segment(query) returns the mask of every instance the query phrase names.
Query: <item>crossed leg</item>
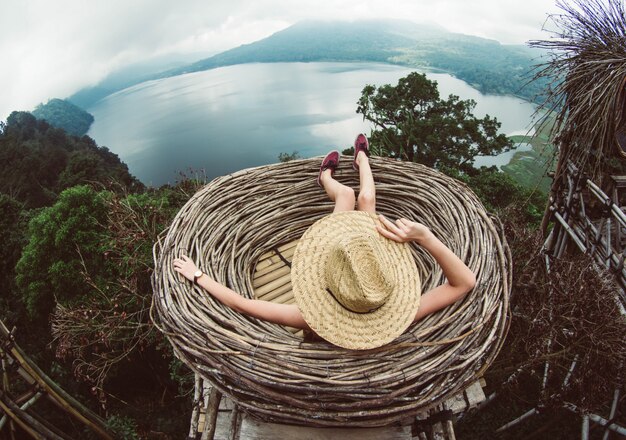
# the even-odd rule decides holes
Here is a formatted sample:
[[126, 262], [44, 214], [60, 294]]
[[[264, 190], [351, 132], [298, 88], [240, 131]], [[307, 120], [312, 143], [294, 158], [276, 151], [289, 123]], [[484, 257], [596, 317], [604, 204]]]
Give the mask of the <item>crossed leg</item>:
[[324, 170], [321, 175], [320, 181], [331, 201], [335, 201], [334, 212], [350, 211], [355, 209], [355, 202], [357, 202], [357, 210], [368, 212], [375, 213], [375, 194], [375, 185], [367, 155], [363, 151], [359, 151], [356, 161], [359, 167], [360, 189], [358, 199], [356, 199], [354, 190], [351, 188], [339, 182], [333, 178], [331, 169]]

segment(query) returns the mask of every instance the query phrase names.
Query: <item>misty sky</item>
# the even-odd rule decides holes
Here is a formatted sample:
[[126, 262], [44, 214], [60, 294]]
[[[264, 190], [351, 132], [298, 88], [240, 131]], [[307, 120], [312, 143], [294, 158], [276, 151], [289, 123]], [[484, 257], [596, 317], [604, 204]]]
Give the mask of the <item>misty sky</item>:
[[417, 22], [432, 21], [451, 31], [495, 39], [503, 43], [522, 44], [531, 39], [550, 38], [542, 28], [548, 14], [558, 12], [554, 0], [337, 0], [181, 0], [99, 0], [91, 1], [69, 0], [0, 0], [0, 52], [1, 56], [0, 79], [2, 90], [0, 97], [0, 120], [4, 120], [12, 110], [31, 110], [39, 103], [54, 97], [64, 98], [86, 86], [94, 85], [113, 71], [131, 63], [171, 54], [196, 54], [198, 58], [260, 39], [303, 19], [403, 18]]

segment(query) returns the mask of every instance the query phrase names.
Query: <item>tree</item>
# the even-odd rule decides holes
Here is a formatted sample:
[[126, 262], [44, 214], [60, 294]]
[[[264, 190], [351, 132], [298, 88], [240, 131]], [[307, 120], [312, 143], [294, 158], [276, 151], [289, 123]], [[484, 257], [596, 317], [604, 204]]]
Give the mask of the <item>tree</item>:
[[80, 136], [86, 134], [94, 120], [94, 116], [68, 101], [55, 98], [50, 100], [45, 104], [39, 104], [32, 113], [37, 119], [45, 120], [53, 126], [61, 128], [71, 135]]
[[0, 212], [2, 212], [2, 216], [0, 216], [0, 249], [0, 315], [5, 322], [10, 318], [15, 319], [21, 307], [14, 294], [15, 290], [15, 266], [20, 256], [25, 240], [26, 214], [22, 211], [23, 205], [9, 196], [4, 194], [0, 193]]
[[44, 317], [51, 313], [56, 301], [66, 302], [78, 299], [90, 290], [84, 281], [83, 273], [87, 272], [96, 275], [103, 275], [106, 268], [104, 255], [108, 242], [105, 226], [107, 215], [105, 200], [108, 193], [99, 193], [87, 186], [78, 186], [63, 191], [54, 205], [44, 209], [29, 222], [29, 240], [16, 267], [17, 283], [29, 314], [33, 317]]
[[8, 117], [0, 135], [0, 192], [7, 194], [19, 202], [23, 202], [26, 208], [36, 208], [53, 204], [60, 192], [69, 187], [79, 184], [90, 184], [97, 187], [110, 186], [114, 183], [120, 184], [119, 188], [129, 190], [143, 190], [143, 185], [129, 173], [127, 165], [120, 161], [119, 157], [104, 147], [98, 147], [93, 139], [87, 136], [79, 137], [67, 135], [64, 130], [56, 128], [26, 112], [14, 112]]
[[436, 82], [428, 80], [425, 75], [414, 72], [400, 79], [397, 86], [385, 85], [378, 87], [366, 85], [358, 102], [357, 113], [362, 114], [364, 119], [374, 123], [374, 129], [371, 134], [372, 151], [376, 154], [418, 162], [437, 169], [456, 169], [469, 174], [475, 173], [472, 163], [475, 156], [497, 154], [511, 147], [512, 143], [502, 134], [498, 134], [500, 123], [494, 118], [487, 116], [481, 119], [474, 117], [472, 113], [476, 103], [472, 100], [460, 100], [458, 96], [450, 95], [445, 101], [440, 98]]

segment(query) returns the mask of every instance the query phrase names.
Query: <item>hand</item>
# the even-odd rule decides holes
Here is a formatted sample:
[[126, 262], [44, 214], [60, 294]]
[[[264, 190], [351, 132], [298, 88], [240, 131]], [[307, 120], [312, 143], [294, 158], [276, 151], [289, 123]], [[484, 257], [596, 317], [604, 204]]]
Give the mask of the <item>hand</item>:
[[190, 281], [194, 281], [194, 275], [198, 268], [194, 262], [187, 256], [184, 255], [180, 258], [176, 258], [173, 263], [174, 265], [174, 270], [181, 274]]
[[426, 239], [432, 235], [431, 231], [425, 226], [419, 223], [403, 218], [399, 219], [394, 223], [389, 220], [382, 215], [379, 215], [379, 219], [384, 227], [377, 225], [378, 232], [385, 237], [398, 242], [404, 242], [415, 241], [419, 243]]

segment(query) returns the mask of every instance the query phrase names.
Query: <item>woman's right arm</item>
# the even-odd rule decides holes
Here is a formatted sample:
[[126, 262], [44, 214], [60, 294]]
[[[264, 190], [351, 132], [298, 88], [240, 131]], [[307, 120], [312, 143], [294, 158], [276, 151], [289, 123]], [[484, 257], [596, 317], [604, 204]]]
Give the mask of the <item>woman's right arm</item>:
[[[303, 318], [301, 313], [295, 304], [288, 305], [253, 299], [246, 298], [203, 273], [197, 280], [197, 284], [223, 304], [241, 313], [257, 318], [278, 324], [303, 329], [309, 328]], [[182, 256], [182, 258], [174, 260], [174, 270], [178, 272], [193, 283], [195, 273], [198, 269], [193, 260], [186, 256]]]
[[394, 223], [380, 214], [380, 221], [384, 227], [377, 227], [380, 234], [388, 238], [398, 242], [414, 241], [430, 253], [441, 267], [447, 282], [421, 295], [419, 308], [414, 319], [416, 321], [453, 303], [464, 297], [476, 285], [476, 275], [465, 265], [466, 264], [446, 246], [424, 225], [403, 218], [398, 220]]

